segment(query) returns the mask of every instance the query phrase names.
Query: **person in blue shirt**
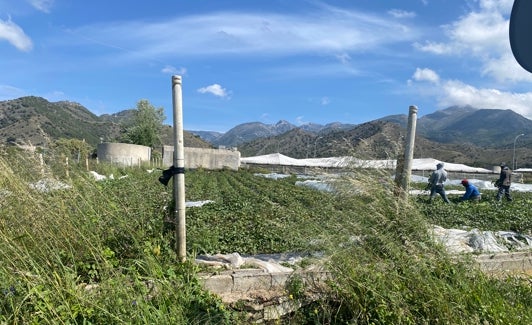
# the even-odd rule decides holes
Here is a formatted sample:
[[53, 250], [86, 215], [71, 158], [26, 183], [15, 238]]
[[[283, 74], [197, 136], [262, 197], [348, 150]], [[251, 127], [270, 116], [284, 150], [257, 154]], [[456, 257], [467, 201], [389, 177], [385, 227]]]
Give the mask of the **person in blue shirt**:
[[480, 201], [481, 199], [481, 194], [476, 186], [470, 183], [467, 179], [462, 179], [461, 184], [465, 187], [466, 193], [462, 196], [461, 201], [465, 201], [467, 200], [474, 201]]

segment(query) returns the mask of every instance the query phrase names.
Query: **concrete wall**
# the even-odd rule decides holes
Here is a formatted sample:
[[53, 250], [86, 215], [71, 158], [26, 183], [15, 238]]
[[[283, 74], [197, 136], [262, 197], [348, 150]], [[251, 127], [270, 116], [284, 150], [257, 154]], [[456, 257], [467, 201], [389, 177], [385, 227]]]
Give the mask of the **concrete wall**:
[[118, 143], [100, 143], [97, 147], [97, 154], [99, 161], [103, 161], [128, 166], [138, 166], [144, 163], [149, 163], [151, 158], [151, 148], [144, 146], [132, 144]]
[[[234, 170], [238, 170], [240, 166], [240, 152], [231, 150], [220, 149], [192, 148], [186, 147], [184, 148], [185, 168], [196, 169], [196, 168], [215, 169], [219, 169], [228, 168]], [[173, 146], [163, 146], [162, 153], [163, 161], [162, 163], [164, 167], [169, 167], [173, 165], [173, 154], [174, 150]]]

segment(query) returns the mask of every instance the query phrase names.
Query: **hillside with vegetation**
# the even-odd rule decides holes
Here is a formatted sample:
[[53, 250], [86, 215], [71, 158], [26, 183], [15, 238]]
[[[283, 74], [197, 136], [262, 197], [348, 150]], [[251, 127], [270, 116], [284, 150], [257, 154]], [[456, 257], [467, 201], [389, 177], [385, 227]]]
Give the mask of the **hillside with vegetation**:
[[510, 110], [496, 109], [476, 109], [469, 107], [450, 107], [450, 108], [426, 115], [419, 119], [419, 133], [430, 140], [442, 143], [465, 143], [481, 147], [499, 148], [513, 144], [515, 136], [521, 134], [532, 134], [532, 121]]
[[[398, 155], [404, 154], [404, 144], [407, 130], [397, 124], [381, 120], [368, 122], [346, 130], [333, 131], [323, 134], [315, 134], [299, 129], [294, 129], [280, 136], [262, 138], [242, 144], [238, 148], [243, 157], [248, 157], [273, 153], [280, 153], [293, 158], [317, 158], [337, 156], [352, 156], [362, 159], [396, 159]], [[430, 140], [420, 135], [415, 135], [414, 158], [432, 158], [448, 162], [463, 164], [490, 169], [502, 162], [511, 163], [514, 151], [512, 144], [500, 147], [479, 147], [466, 142], [444, 144]], [[522, 143], [516, 147], [516, 159], [518, 166], [532, 168], [532, 147]]]
[[[201, 268], [193, 262], [195, 255], [238, 252], [242, 254], [296, 252], [308, 256], [293, 268], [303, 268], [317, 263], [329, 271], [333, 279], [319, 290], [319, 299], [277, 321], [282, 324], [526, 324], [532, 323], [532, 288], [528, 279], [509, 274], [492, 277], [480, 272], [468, 257], [451, 256], [430, 236], [431, 225], [442, 221], [463, 229], [498, 230], [511, 228], [526, 234], [532, 233], [529, 215], [532, 199], [529, 193], [515, 193], [513, 202], [502, 205], [486, 192], [486, 200], [480, 204], [458, 203], [458, 197], [449, 196], [459, 209], [452, 209], [439, 201], [428, 207], [424, 198], [397, 199], [391, 178], [377, 171], [345, 173], [334, 182], [335, 192], [322, 192], [298, 185], [296, 176], [277, 179], [261, 177], [261, 170], [223, 171], [193, 170], [186, 172], [186, 201], [211, 201], [201, 207], [186, 208], [187, 262], [181, 264], [176, 257], [171, 192], [157, 181], [159, 173], [148, 173], [149, 166], [126, 168], [91, 162], [90, 169], [104, 175], [114, 174], [114, 178], [98, 182], [80, 165], [72, 164], [67, 172], [50, 151], [42, 166], [36, 156], [10, 146], [0, 156], [0, 207], [2, 214], [0, 225], [0, 277], [1, 281], [0, 324], [121, 324], [248, 324], [247, 312], [223, 303], [220, 298], [202, 289], [198, 275], [217, 271]], [[296, 304], [305, 299], [305, 284], [297, 282], [286, 288], [286, 297]]]
[[[119, 142], [127, 125], [131, 122], [136, 109], [129, 109], [113, 114], [105, 114], [101, 116], [97, 116], [81, 105], [76, 103], [63, 101], [52, 103], [40, 97], [29, 96], [7, 101], [0, 101], [0, 143], [42, 147], [50, 147], [59, 139], [73, 139], [83, 141], [94, 148], [99, 142]], [[193, 134], [185, 131], [183, 136], [185, 145], [189, 147], [210, 148], [212, 145]], [[165, 125], [162, 129], [160, 136], [164, 144], [173, 146], [173, 132], [171, 126]]]
[[41, 97], [23, 97], [13, 100], [0, 102], [0, 137], [7, 143], [15, 143], [38, 146], [45, 146], [54, 140], [61, 138], [85, 139], [86, 142], [94, 145], [102, 141], [118, 137], [120, 130], [120, 125], [110, 121], [104, 121], [79, 104], [70, 102], [63, 102], [51, 103]]

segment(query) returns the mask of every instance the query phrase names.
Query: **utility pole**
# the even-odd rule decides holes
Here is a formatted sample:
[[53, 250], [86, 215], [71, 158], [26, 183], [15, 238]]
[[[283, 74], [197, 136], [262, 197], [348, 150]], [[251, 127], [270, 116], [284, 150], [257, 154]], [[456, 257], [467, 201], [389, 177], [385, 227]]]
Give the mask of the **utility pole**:
[[176, 252], [180, 261], [185, 263], [186, 259], [186, 242], [185, 209], [185, 200], [184, 153], [183, 130], [182, 103], [182, 77], [175, 74], [172, 78], [173, 108], [174, 144], [173, 165], [175, 169], [174, 173], [173, 182], [174, 214], [176, 247]]
[[402, 195], [405, 199], [408, 195], [409, 185], [410, 181], [412, 165], [414, 149], [416, 129], [417, 116], [418, 108], [413, 105], [409, 107], [409, 112], [407, 128], [407, 136], [405, 149], [403, 161], [401, 161], [398, 165], [396, 177], [400, 179], [395, 182], [400, 186]]

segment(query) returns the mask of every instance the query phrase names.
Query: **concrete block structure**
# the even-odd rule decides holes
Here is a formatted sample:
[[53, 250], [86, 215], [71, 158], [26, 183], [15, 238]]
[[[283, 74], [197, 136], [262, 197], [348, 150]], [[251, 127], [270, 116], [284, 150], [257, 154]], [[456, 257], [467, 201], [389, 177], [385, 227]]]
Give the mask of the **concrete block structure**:
[[[203, 168], [213, 170], [227, 168], [233, 170], [238, 170], [240, 166], [240, 152], [235, 150], [219, 149], [198, 148], [184, 147], [185, 168], [192, 169]], [[162, 163], [164, 167], [169, 167], [173, 165], [173, 160], [174, 146], [163, 146], [162, 151]]]
[[122, 143], [100, 143], [97, 147], [97, 154], [99, 161], [103, 161], [126, 166], [139, 166], [143, 163], [150, 163], [151, 157], [151, 148], [146, 146]]
[[[235, 150], [223, 149], [189, 148], [190, 147], [184, 147], [185, 168], [190, 169], [202, 168], [214, 170], [227, 168], [233, 170], [238, 170], [240, 166], [240, 152]], [[97, 155], [99, 160], [125, 166], [139, 166], [144, 163], [150, 163], [151, 159], [151, 148], [146, 146], [122, 143], [100, 143], [97, 147]], [[162, 151], [162, 167], [169, 167], [173, 165], [173, 160], [174, 146], [163, 146]]]

